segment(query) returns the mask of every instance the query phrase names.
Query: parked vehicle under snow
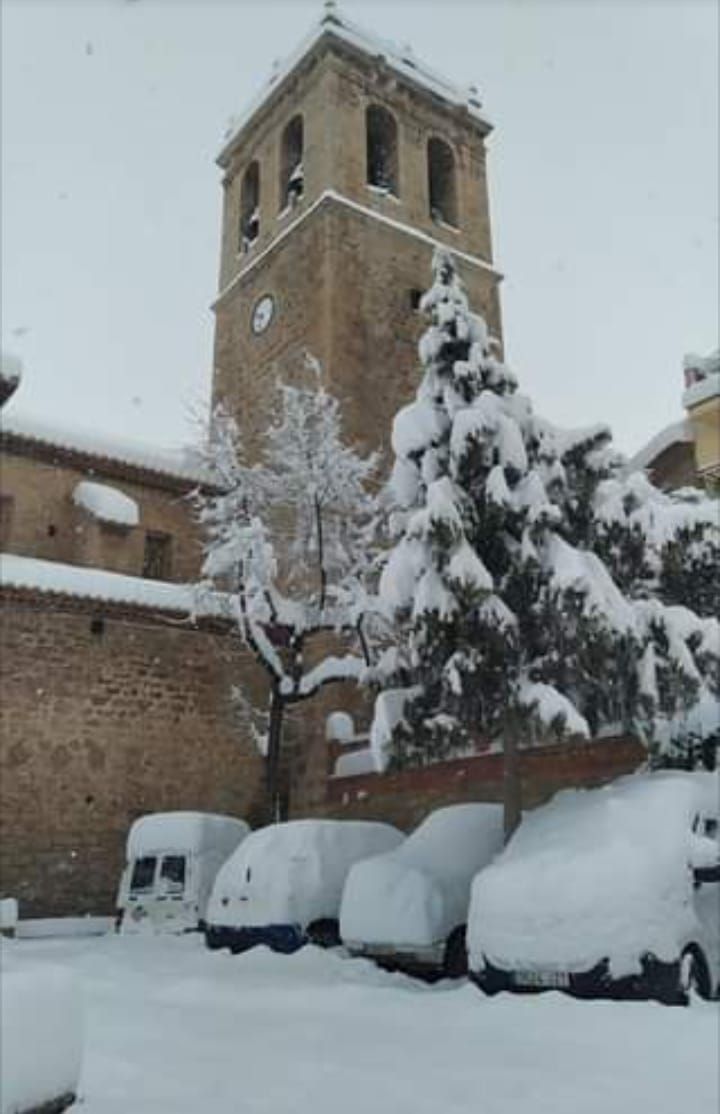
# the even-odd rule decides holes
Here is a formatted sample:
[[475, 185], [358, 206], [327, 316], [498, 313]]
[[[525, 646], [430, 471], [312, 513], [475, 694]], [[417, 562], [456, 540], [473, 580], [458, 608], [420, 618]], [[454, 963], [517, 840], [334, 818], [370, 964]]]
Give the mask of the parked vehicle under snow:
[[343, 887], [349, 870], [359, 860], [396, 847], [405, 837], [389, 824], [369, 822], [306, 819], [272, 825], [252, 833], [219, 872], [208, 907], [206, 940], [210, 948], [228, 947], [234, 952], [243, 951], [258, 944], [265, 944], [280, 952], [292, 952], [308, 941], [324, 945], [339, 944], [338, 915]]
[[671, 1003], [685, 1002], [691, 986], [707, 997], [720, 990], [720, 849], [718, 843], [719, 781], [716, 773], [659, 772], [630, 776], [602, 789], [561, 792], [551, 803], [529, 814], [501, 856], [474, 880], [467, 934], [471, 974], [482, 988], [491, 993], [501, 990], [562, 989], [579, 996], [648, 997]]
[[465, 975], [467, 968], [465, 933], [471, 883], [475, 874], [492, 860], [503, 846], [503, 811], [501, 805], [468, 803], [443, 808], [430, 814], [403, 844], [389, 852], [356, 864], [351, 870], [344, 890], [340, 919], [341, 937], [351, 953], [370, 956], [385, 966], [445, 973], [452, 976]]
[[205, 920], [206, 908], [217, 872], [251, 829], [244, 821], [228, 816], [207, 813], [178, 811], [152, 814], [138, 818], [131, 827], [127, 843], [127, 862], [121, 878], [117, 901], [117, 926], [122, 933], [153, 932], [180, 932], [199, 928]]

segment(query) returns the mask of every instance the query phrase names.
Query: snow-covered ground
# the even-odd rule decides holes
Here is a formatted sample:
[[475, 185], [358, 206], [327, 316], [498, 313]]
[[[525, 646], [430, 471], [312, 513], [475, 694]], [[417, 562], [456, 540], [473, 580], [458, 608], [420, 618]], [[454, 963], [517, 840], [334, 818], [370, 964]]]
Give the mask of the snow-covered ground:
[[200, 938], [104, 938], [22, 941], [9, 945], [38, 964], [65, 965], [78, 974], [85, 994], [86, 1046], [78, 1114], [298, 1114], [366, 1114], [369, 1109], [384, 1114], [592, 1114], [715, 1114], [718, 1109], [718, 1005], [696, 1001], [687, 1010], [646, 1003], [578, 1002], [552, 992], [540, 997], [486, 997], [466, 982], [445, 982], [432, 987], [377, 970], [369, 963], [309, 947], [289, 957], [258, 949], [240, 956], [207, 952]]

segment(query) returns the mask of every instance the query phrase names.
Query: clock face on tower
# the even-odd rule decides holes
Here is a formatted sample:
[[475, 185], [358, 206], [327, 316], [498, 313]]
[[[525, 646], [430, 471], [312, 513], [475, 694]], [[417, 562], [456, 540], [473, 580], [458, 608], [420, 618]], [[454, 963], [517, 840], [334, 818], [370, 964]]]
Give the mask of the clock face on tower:
[[255, 335], [259, 335], [267, 330], [273, 319], [275, 314], [275, 303], [273, 297], [269, 294], [261, 297], [257, 302], [253, 310], [251, 322], [252, 330]]

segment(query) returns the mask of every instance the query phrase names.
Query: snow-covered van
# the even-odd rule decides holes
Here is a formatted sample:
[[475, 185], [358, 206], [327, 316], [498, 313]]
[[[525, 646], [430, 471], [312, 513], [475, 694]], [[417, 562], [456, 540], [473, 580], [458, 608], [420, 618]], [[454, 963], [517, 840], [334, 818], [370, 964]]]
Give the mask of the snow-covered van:
[[667, 1003], [685, 1002], [691, 987], [708, 997], [718, 994], [720, 983], [720, 847], [718, 843], [719, 782], [717, 773], [660, 772], [633, 775], [601, 789], [563, 791], [545, 806], [528, 815], [502, 854], [474, 880], [467, 935], [471, 975], [486, 992], [556, 988], [583, 997], [651, 997]]
[[234, 953], [260, 944], [265, 944], [278, 951], [292, 952], [308, 941], [326, 946], [339, 943], [338, 916], [342, 892], [348, 871], [357, 861], [398, 846], [405, 837], [391, 825], [372, 822], [305, 819], [272, 825], [251, 833], [219, 872], [208, 907], [206, 941], [210, 948], [229, 947]]
[[446, 807], [431, 813], [398, 848], [356, 864], [348, 875], [341, 906], [340, 929], [343, 942], [353, 954], [367, 955], [387, 966], [461, 976], [467, 972], [465, 933], [472, 878], [498, 854], [503, 844], [503, 809], [497, 804], [468, 803]]
[[131, 826], [127, 842], [127, 862], [121, 878], [117, 902], [117, 926], [122, 933], [152, 932], [180, 932], [198, 928], [204, 924], [207, 903], [218, 870], [251, 830], [244, 821], [228, 816], [188, 811], [149, 814], [137, 819]]

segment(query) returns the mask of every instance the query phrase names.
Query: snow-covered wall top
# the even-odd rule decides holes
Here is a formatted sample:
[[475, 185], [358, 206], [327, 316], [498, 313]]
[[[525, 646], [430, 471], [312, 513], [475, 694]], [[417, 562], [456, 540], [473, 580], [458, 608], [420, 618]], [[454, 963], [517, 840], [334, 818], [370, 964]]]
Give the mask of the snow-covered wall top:
[[145, 443], [122, 439], [99, 433], [81, 430], [66, 430], [11, 410], [3, 415], [2, 430], [3, 434], [105, 459], [117, 461], [142, 469], [199, 483], [212, 483], [212, 478], [202, 466], [199, 452], [189, 449], [175, 451], [159, 448]]
[[0, 583], [3, 587], [23, 588], [82, 598], [95, 599], [199, 616], [223, 615], [223, 601], [219, 595], [204, 593], [201, 604], [192, 585], [175, 584], [125, 575], [94, 568], [68, 565], [57, 562], [0, 553]]
[[342, 15], [335, 4], [329, 4], [323, 17], [287, 58], [275, 68], [267, 83], [241, 116], [232, 118], [225, 135], [225, 143], [218, 157], [218, 165], [225, 166], [237, 142], [238, 138], [247, 123], [323, 36], [333, 37], [374, 58], [380, 58], [392, 69], [410, 83], [419, 86], [449, 104], [466, 107], [470, 115], [488, 131], [493, 126], [480, 108], [477, 91], [473, 85], [459, 86], [451, 82], [414, 57], [411, 46], [404, 47], [370, 33]]
[[132, 528], [139, 524], [140, 514], [137, 502], [114, 487], [89, 481], [80, 481], [73, 490], [73, 502], [94, 517], [103, 522], [126, 528]]

